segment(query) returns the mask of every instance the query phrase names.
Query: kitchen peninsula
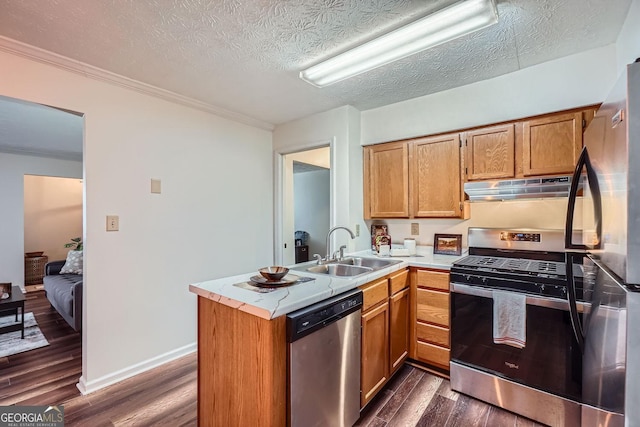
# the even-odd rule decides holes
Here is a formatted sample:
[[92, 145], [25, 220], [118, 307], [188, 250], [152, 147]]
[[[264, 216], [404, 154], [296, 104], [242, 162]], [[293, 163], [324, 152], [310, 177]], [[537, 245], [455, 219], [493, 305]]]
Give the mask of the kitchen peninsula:
[[[419, 247], [417, 257], [398, 258], [400, 262], [373, 272], [350, 278], [344, 278], [291, 270], [289, 274], [314, 279], [287, 287], [259, 292], [236, 285], [248, 282], [255, 272], [192, 284], [188, 289], [198, 295], [198, 418], [200, 426], [234, 425], [285, 426], [287, 417], [287, 369], [286, 314], [384, 277], [402, 269], [412, 267], [447, 270], [458, 257], [433, 255], [430, 247]], [[364, 251], [351, 256], [372, 257], [371, 251]]]

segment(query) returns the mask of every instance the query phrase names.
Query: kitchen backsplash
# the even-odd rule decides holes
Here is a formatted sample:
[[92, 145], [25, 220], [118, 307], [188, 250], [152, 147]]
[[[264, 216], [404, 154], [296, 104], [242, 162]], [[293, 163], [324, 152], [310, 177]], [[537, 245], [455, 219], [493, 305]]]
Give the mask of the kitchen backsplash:
[[[366, 221], [369, 228], [371, 224], [388, 224], [388, 232], [392, 239], [392, 244], [402, 244], [405, 238], [411, 237], [415, 238], [418, 245], [433, 245], [434, 234], [462, 234], [462, 245], [467, 248], [467, 232], [469, 227], [518, 228], [564, 229], [566, 216], [567, 202], [565, 198], [549, 199], [478, 202], [471, 203], [471, 214], [469, 220], [449, 219], [402, 219], [376, 220]], [[579, 199], [576, 208], [576, 224], [580, 224], [581, 218], [581, 204]], [[419, 223], [419, 235], [411, 236], [411, 223]]]

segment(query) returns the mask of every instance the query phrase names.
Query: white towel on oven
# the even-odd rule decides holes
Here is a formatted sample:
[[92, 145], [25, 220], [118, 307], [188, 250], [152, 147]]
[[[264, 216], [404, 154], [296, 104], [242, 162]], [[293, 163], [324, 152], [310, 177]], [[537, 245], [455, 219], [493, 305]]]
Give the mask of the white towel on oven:
[[519, 348], [524, 348], [526, 344], [526, 295], [512, 292], [493, 290], [493, 339], [495, 344], [504, 344]]

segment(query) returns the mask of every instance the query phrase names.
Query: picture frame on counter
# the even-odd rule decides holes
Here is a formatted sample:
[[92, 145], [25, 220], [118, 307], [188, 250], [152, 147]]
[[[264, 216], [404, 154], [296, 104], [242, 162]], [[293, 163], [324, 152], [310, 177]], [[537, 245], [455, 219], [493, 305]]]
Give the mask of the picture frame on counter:
[[434, 247], [433, 254], [450, 255], [455, 255], [459, 256], [462, 252], [462, 234], [434, 234]]

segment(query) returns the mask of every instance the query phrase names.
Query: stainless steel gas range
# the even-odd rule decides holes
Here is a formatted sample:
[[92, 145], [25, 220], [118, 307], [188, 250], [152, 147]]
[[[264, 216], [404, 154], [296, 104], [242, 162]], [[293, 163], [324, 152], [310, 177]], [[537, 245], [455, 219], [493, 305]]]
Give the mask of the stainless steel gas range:
[[[469, 255], [453, 264], [450, 277], [451, 301], [451, 384], [453, 389], [549, 425], [581, 425], [582, 353], [572, 324], [569, 294], [575, 293], [575, 315], [581, 318], [590, 296], [590, 289], [583, 289], [581, 277], [582, 266], [577, 265], [572, 268], [576, 291], [567, 288], [563, 230], [514, 230], [469, 228]], [[515, 306], [509, 306], [511, 319], [495, 311], [499, 295], [503, 298], [515, 298]], [[506, 323], [506, 327], [514, 327], [523, 336], [509, 340], [499, 336], [502, 325], [496, 322]]]

